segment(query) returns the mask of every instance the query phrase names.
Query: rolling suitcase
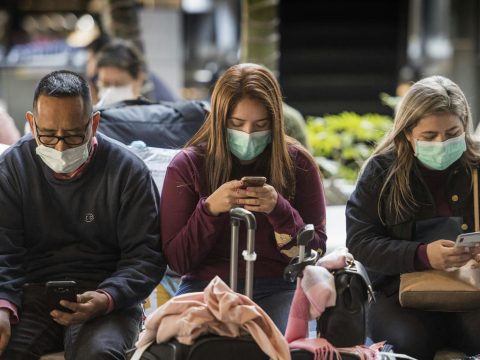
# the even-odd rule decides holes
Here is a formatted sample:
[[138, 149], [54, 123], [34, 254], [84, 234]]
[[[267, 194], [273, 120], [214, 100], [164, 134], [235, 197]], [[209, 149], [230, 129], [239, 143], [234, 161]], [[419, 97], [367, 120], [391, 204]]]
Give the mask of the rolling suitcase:
[[[173, 339], [166, 343], [156, 344], [152, 344], [141, 356], [140, 360], [205, 360], [218, 359], [241, 360], [268, 360], [269, 358], [260, 348], [254, 340], [249, 336], [236, 337], [234, 338], [215, 335], [208, 335], [197, 338], [193, 345], [180, 344], [177, 340]], [[256, 220], [254, 215], [250, 212], [242, 208], [235, 208], [230, 210], [231, 232], [231, 250], [230, 255], [231, 259], [230, 268], [230, 286], [233, 291], [237, 291], [238, 244], [238, 235], [240, 224], [245, 223], [247, 230], [247, 249], [242, 252], [243, 257], [246, 262], [245, 295], [252, 298], [253, 292], [253, 268], [256, 255], [254, 251], [255, 241]]]

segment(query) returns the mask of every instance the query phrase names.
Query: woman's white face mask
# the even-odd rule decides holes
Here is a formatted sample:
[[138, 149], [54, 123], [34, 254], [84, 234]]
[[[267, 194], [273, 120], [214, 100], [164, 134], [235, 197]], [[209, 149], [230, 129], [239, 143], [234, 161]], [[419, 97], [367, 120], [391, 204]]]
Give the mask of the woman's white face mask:
[[131, 100], [136, 98], [134, 91], [133, 83], [121, 86], [99, 87], [99, 91], [98, 96], [100, 99], [96, 106], [97, 107], [106, 106], [118, 102], [126, 100]]

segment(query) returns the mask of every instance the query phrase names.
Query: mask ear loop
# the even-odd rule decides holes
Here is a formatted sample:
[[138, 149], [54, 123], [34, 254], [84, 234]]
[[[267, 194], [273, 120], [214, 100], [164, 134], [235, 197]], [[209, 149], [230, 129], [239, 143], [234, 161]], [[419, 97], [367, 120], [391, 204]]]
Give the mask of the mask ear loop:
[[420, 140], [416, 139], [415, 140], [415, 148], [413, 149], [414, 153], [414, 156], [417, 157], [418, 141]]
[[105, 91], [103, 95], [100, 100], [99, 100], [95, 106], [97, 108], [99, 108], [103, 106], [111, 91], [111, 89], [109, 86]]

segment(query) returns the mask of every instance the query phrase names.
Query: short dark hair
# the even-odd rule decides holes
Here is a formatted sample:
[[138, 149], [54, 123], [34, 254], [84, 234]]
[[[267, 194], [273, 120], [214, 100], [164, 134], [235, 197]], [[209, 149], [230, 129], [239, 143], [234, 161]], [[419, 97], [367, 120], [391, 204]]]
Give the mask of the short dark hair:
[[145, 62], [142, 54], [138, 48], [130, 41], [122, 39], [114, 39], [101, 48], [97, 56], [97, 70], [102, 67], [113, 66], [119, 68], [128, 72], [133, 78], [137, 78], [140, 72], [141, 71], [145, 71]]
[[61, 70], [57, 71], [54, 71], [44, 76], [38, 84], [35, 90], [33, 104], [33, 109], [36, 113], [38, 98], [42, 95], [62, 98], [71, 97], [80, 97], [82, 98], [86, 115], [89, 116], [92, 111], [92, 104], [89, 86], [85, 79], [77, 73], [67, 70]]

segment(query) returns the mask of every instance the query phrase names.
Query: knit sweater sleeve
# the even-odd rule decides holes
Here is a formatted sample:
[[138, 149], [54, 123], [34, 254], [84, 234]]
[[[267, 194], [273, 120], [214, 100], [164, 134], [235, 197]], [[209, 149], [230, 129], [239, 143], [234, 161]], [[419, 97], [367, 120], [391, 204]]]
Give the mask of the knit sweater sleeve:
[[383, 223], [378, 211], [381, 189], [391, 162], [389, 158], [380, 155], [370, 159], [358, 181], [356, 187], [346, 205], [346, 223], [347, 237], [346, 242], [350, 252], [370, 270], [383, 275], [397, 275], [401, 273], [415, 271], [415, 256], [419, 243], [392, 237], [387, 226]]
[[297, 233], [305, 224], [314, 224], [315, 232], [313, 240], [309, 243], [308, 248], [314, 249], [324, 253], [326, 248], [326, 240], [327, 238], [325, 226], [326, 222], [326, 213], [323, 187], [319, 171], [313, 161], [305, 154], [301, 151], [297, 149], [295, 159], [295, 166], [296, 188], [294, 201], [291, 203], [280, 194], [278, 194], [277, 204], [271, 213], [268, 214], [268, 220], [274, 229], [275, 235], [279, 249], [284, 254], [288, 256], [295, 256], [298, 252], [295, 246], [294, 238]]
[[219, 230], [225, 222], [228, 213], [212, 216], [205, 207], [205, 197], [200, 196], [200, 181], [197, 170], [198, 165], [188, 151], [184, 150], [173, 159], [168, 168], [166, 174], [161, 197], [161, 208], [162, 238], [163, 250], [169, 264], [173, 269], [181, 274], [185, 274], [190, 272], [203, 262], [210, 252], [221, 234]]
[[124, 191], [121, 195], [121, 204], [118, 211], [117, 224], [117, 233], [120, 256], [115, 272], [101, 283], [98, 288], [108, 293], [112, 296], [115, 308], [123, 308], [137, 303], [146, 298], [162, 278], [166, 268], [166, 264], [162, 256], [159, 229], [159, 195], [151, 175], [146, 171], [138, 171], [128, 181]]

